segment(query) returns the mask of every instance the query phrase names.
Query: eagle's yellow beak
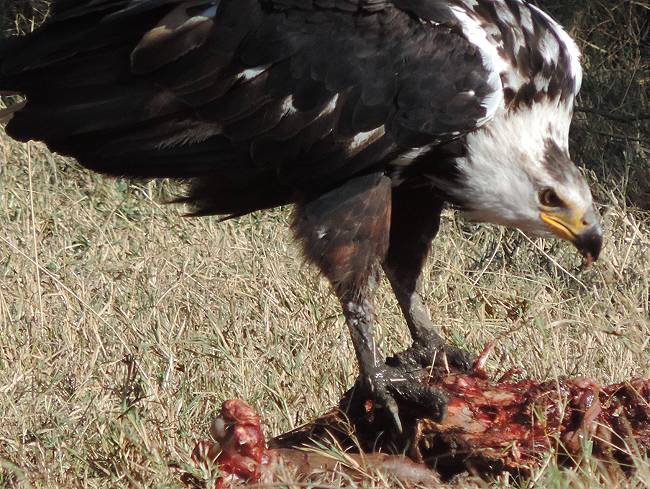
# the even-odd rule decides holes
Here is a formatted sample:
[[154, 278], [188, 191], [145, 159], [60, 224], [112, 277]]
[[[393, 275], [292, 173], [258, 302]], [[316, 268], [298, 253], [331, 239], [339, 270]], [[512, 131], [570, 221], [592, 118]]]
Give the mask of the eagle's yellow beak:
[[589, 264], [598, 259], [602, 246], [603, 235], [595, 210], [591, 209], [585, 213], [569, 208], [562, 209], [550, 209], [540, 211], [540, 217], [554, 234], [560, 238], [569, 241], [573, 243]]

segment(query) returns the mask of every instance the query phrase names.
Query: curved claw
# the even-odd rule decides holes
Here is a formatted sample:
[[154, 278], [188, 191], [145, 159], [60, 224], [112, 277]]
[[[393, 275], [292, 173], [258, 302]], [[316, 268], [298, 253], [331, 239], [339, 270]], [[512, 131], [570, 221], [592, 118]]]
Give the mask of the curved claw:
[[[365, 385], [367, 392], [374, 400], [373, 407], [379, 406], [387, 412], [392, 420], [395, 428], [399, 435], [403, 433], [403, 428], [399, 414], [399, 408], [395, 399], [390, 391], [395, 389], [389, 389], [389, 385], [394, 387], [396, 380], [391, 379], [392, 375], [388, 375], [387, 368], [385, 367], [379, 369], [373, 374], [366, 377], [361, 376], [362, 385]], [[401, 382], [406, 379], [400, 379]]]
[[454, 347], [449, 346], [444, 349], [444, 353], [447, 357], [448, 363], [458, 370], [463, 373], [468, 373], [472, 371], [475, 360], [473, 356], [468, 352], [460, 348]]
[[361, 377], [360, 382], [365, 388], [366, 395], [374, 400], [373, 406], [377, 409], [383, 410], [391, 419], [397, 433], [402, 435], [404, 430], [400, 411], [405, 409], [409, 412], [426, 413], [427, 417], [440, 421], [446, 413], [447, 397], [437, 389], [428, 385], [419, 375], [406, 372], [402, 369], [384, 365], [376, 370], [373, 374]]
[[399, 414], [399, 409], [395, 400], [390, 396], [386, 401], [385, 408], [391, 416], [397, 432], [401, 435], [403, 433], [403, 429]]

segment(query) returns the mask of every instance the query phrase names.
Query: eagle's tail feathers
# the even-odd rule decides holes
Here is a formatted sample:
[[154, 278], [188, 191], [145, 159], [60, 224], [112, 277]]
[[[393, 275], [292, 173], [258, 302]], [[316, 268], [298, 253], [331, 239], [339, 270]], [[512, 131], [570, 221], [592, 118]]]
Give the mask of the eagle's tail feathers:
[[[40, 29], [29, 35], [0, 43], [0, 90], [21, 93], [28, 103], [4, 110], [0, 116], [8, 122], [7, 133], [18, 140], [42, 140], [53, 151], [76, 158], [83, 166], [108, 175], [141, 178], [167, 177], [190, 181], [190, 191], [183, 201], [191, 206], [194, 214], [240, 215], [289, 202], [292, 194], [278, 182], [276, 170], [266, 165], [254, 165], [246, 147], [230, 141], [237, 122], [265, 100], [260, 94], [251, 100], [232, 94], [232, 104], [220, 105], [219, 118], [197, 113], [197, 107], [215, 110], [211, 101], [218, 99], [236, 84], [237, 71], [223, 69], [230, 60], [229, 48], [241, 39], [221, 39], [230, 33], [207, 29], [217, 12], [230, 23], [242, 22], [236, 8], [218, 10], [220, 0], [206, 0], [197, 15], [192, 3], [173, 0], [54, 0], [52, 18]], [[151, 83], [147, 75], [154, 69], [162, 83]], [[278, 106], [272, 122], [277, 123], [284, 112]], [[177, 62], [177, 70], [164, 69]], [[276, 69], [288, 71], [287, 63]], [[197, 18], [189, 22], [187, 17], [196, 14]], [[264, 75], [257, 80], [263, 85]]]

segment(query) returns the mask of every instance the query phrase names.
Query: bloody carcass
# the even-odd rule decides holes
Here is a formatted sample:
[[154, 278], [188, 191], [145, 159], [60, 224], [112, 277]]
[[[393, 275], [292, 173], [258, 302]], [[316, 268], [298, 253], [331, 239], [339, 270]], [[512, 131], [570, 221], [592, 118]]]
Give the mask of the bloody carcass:
[[[645, 455], [650, 445], [650, 380], [637, 379], [604, 387], [589, 379], [562, 379], [543, 382], [528, 379], [512, 382], [513, 371], [494, 382], [482, 368], [485, 356], [481, 356], [470, 373], [451, 372], [440, 369], [422, 371], [422, 381], [441, 390], [448, 398], [447, 413], [440, 419], [432, 419], [427, 412], [415, 411], [409, 406], [399, 406], [405, 428], [402, 434], [392, 431], [390, 422], [379, 416], [370, 403], [355, 401], [352, 393], [348, 393], [339, 406], [307, 425], [272, 439], [267, 447], [262, 436], [259, 418], [244, 401], [226, 401], [211, 427], [212, 440], [199, 441], [192, 457], [198, 462], [216, 464], [223, 475], [216, 487], [225, 487], [235, 483], [271, 481], [278, 467], [291, 467], [296, 477], [307, 479], [312, 473], [334, 470], [353, 472], [359, 467], [384, 472], [407, 483], [431, 483], [439, 477], [446, 479], [463, 472], [488, 477], [504, 472], [526, 475], [543, 460], [543, 455], [553, 451], [561, 465], [574, 465], [583, 457], [586, 447], [591, 455], [624, 472], [632, 470], [634, 454]], [[312, 448], [334, 444], [341, 455], [335, 456]]]

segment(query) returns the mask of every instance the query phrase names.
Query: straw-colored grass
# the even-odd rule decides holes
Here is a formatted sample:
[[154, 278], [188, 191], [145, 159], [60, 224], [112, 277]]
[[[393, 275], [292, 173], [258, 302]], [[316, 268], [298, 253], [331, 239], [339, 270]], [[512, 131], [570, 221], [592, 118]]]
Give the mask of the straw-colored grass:
[[[73, 162], [52, 154], [38, 144], [17, 144], [1, 134], [0, 145], [0, 487], [178, 487], [179, 481], [167, 464], [188, 464], [194, 441], [205, 435], [209, 419], [225, 398], [243, 397], [262, 413], [268, 434], [276, 434], [303, 423], [332, 406], [357, 375], [354, 356], [337, 302], [314, 270], [304, 264], [287, 228], [288, 208], [259, 213], [221, 224], [214, 218], [182, 219], [182, 209], [160, 204], [175, 188], [168, 182], [142, 184], [106, 179], [82, 170]], [[464, 223], [461, 217], [447, 211], [426, 272], [425, 295], [434, 321], [451, 341], [475, 352], [494, 339], [498, 347], [489, 364], [494, 371], [517, 365], [530, 377], [588, 376], [605, 383], [648, 374], [650, 327], [650, 258], [649, 169], [650, 135], [648, 129], [648, 48], [641, 45], [648, 28], [641, 15], [650, 12], [648, 1], [623, 2], [589, 0], [566, 2], [544, 2], [568, 24], [585, 51], [586, 81], [574, 132], [573, 155], [582, 163], [600, 204], [606, 237], [602, 260], [586, 271], [569, 244], [529, 240], [518, 232]], [[640, 469], [631, 481], [611, 480], [592, 460], [575, 470], [558, 470], [552, 454], [530, 481], [496, 480], [495, 487], [577, 487], [650, 486], [650, 470], [643, 458], [636, 458]], [[384, 353], [406, 347], [407, 333], [395, 302], [384, 282], [378, 297], [378, 333]], [[362, 486], [384, 488], [391, 484], [369, 474]], [[462, 479], [455, 486], [486, 485]]]

